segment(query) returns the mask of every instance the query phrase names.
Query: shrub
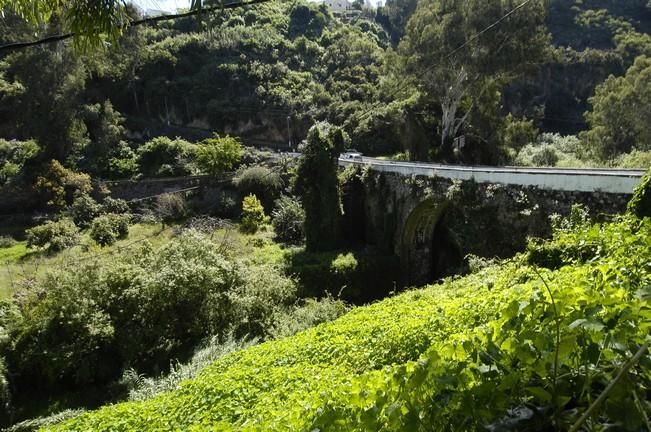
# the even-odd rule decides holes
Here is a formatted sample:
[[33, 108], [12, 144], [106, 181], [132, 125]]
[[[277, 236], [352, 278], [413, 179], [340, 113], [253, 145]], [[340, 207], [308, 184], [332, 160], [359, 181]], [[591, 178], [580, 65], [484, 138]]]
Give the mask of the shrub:
[[272, 223], [277, 239], [282, 242], [290, 244], [299, 244], [304, 240], [305, 234], [304, 229], [305, 213], [299, 201], [283, 195], [276, 203], [276, 207], [272, 213]]
[[40, 149], [37, 143], [33, 140], [25, 141], [7, 140], [0, 138], [0, 186], [12, 180], [20, 171], [24, 166], [26, 162], [33, 158], [39, 153]]
[[95, 262], [57, 270], [47, 275], [36, 291], [27, 292], [20, 304], [21, 318], [13, 322], [10, 330], [13, 343], [8, 355], [11, 373], [20, 392], [31, 391], [47, 397], [51, 392], [81, 388], [88, 385], [102, 385], [118, 378], [127, 366], [145, 374], [166, 370], [174, 358], [184, 362], [199, 342], [208, 336], [215, 336], [218, 342], [235, 333], [249, 336], [267, 335], [274, 324], [274, 318], [295, 301], [296, 288], [292, 280], [285, 277], [274, 267], [245, 269], [238, 263], [228, 260], [220, 251], [219, 246], [195, 231], [188, 230], [155, 252], [148, 243], [120, 255]]
[[187, 216], [188, 212], [186, 201], [182, 195], [168, 193], [170, 194], [163, 194], [157, 197], [154, 208], [154, 213], [166, 224], [182, 219]]
[[102, 204], [102, 211], [105, 213], [121, 214], [125, 214], [130, 212], [130, 208], [128, 202], [122, 199], [117, 199], [110, 197], [106, 197]]
[[634, 191], [633, 196], [629, 202], [627, 208], [628, 212], [634, 214], [638, 217], [651, 217], [651, 168], [649, 168], [639, 184]]
[[140, 170], [144, 176], [153, 177], [182, 176], [191, 174], [194, 170], [191, 162], [194, 158], [196, 150], [196, 146], [180, 138], [172, 139], [162, 136], [153, 139], [142, 146], [138, 150]]
[[[648, 336], [649, 239], [651, 235], [651, 220], [626, 219], [593, 229], [605, 238], [598, 260], [563, 266], [558, 271], [539, 271], [516, 258], [462, 278], [449, 278], [427, 289], [412, 290], [368, 306], [357, 308], [334, 322], [327, 323], [285, 339], [269, 342], [223, 357], [175, 391], [141, 403], [118, 403], [81, 416], [53, 429], [58, 431], [101, 430], [119, 423], [124, 430], [167, 429], [171, 423], [180, 430], [203, 429], [242, 430], [253, 424], [259, 430], [409, 431], [566, 430], [592, 406], [596, 410], [589, 426], [599, 429], [645, 430], [644, 406], [651, 366], [643, 352]], [[592, 405], [625, 364], [630, 368], [602, 406]], [[576, 232], [575, 241], [591, 241], [592, 232]]]
[[299, 332], [325, 322], [333, 321], [348, 312], [350, 308], [346, 303], [330, 296], [319, 299], [307, 299], [302, 303], [295, 306], [292, 310], [278, 318], [272, 330], [272, 336], [275, 338], [281, 338], [291, 336]]
[[224, 138], [215, 133], [214, 136], [203, 141], [199, 145], [197, 151], [197, 164], [204, 173], [215, 176], [234, 169], [239, 164], [242, 157], [243, 149], [240, 139], [226, 135]]
[[10, 236], [6, 236], [2, 235], [4, 236], [0, 236], [0, 248], [8, 248], [16, 245], [17, 243], [15, 239]]
[[244, 198], [242, 205], [242, 215], [240, 227], [242, 232], [251, 234], [256, 233], [261, 226], [268, 222], [268, 217], [265, 215], [263, 206], [255, 195], [251, 194]]
[[256, 195], [261, 201], [266, 211], [270, 211], [275, 200], [279, 198], [283, 186], [283, 182], [280, 174], [267, 167], [261, 166], [255, 166], [242, 170], [234, 179], [234, 183], [241, 195], [244, 196], [251, 194]]
[[651, 167], [651, 151], [645, 151], [633, 150], [632, 152], [625, 154], [621, 155], [617, 158], [616, 165], [617, 167], [626, 168], [644, 168]]
[[100, 216], [93, 220], [90, 231], [90, 237], [98, 244], [102, 246], [106, 246], [114, 244], [118, 239], [122, 239], [128, 236], [130, 217], [129, 215], [108, 214]]
[[129, 400], [134, 401], [146, 400], [160, 393], [176, 390], [181, 382], [194, 377], [203, 369], [212, 363], [228, 354], [241, 350], [256, 344], [258, 339], [237, 340], [231, 336], [224, 342], [220, 342], [219, 338], [213, 337], [205, 345], [198, 348], [189, 362], [185, 364], [179, 363], [172, 364], [169, 374], [154, 378], [148, 378], [138, 374], [135, 370], [129, 369], [124, 373], [121, 382], [126, 384], [129, 388]]
[[588, 164], [593, 165], [589, 158], [585, 149], [577, 137], [571, 135], [567, 136], [563, 136], [553, 133], [543, 133], [537, 138], [535, 142], [528, 144], [521, 148], [514, 160], [515, 165], [528, 166], [549, 166], [580, 167]]
[[509, 113], [506, 118], [503, 132], [501, 137], [503, 144], [510, 148], [518, 150], [535, 140], [539, 133], [539, 132], [534, 125], [532, 120], [520, 120], [515, 118]]
[[59, 221], [49, 221], [42, 225], [26, 230], [27, 246], [33, 248], [35, 247], [44, 248], [49, 252], [58, 252], [74, 245], [79, 241], [79, 231], [76, 225], [70, 219], [63, 219]]
[[77, 173], [64, 167], [59, 161], [52, 160], [43, 168], [43, 174], [36, 179], [35, 188], [44, 203], [49, 207], [57, 209], [64, 207], [71, 202], [76, 194], [87, 194], [92, 190], [91, 179], [87, 174], [81, 173]]
[[232, 294], [233, 308], [237, 314], [234, 318], [234, 334], [236, 338], [251, 337], [268, 338], [277, 320], [296, 299], [297, 288], [295, 282], [283, 275], [281, 270], [269, 265], [248, 269], [243, 278], [243, 282]]
[[70, 208], [70, 214], [75, 224], [82, 229], [89, 227], [92, 221], [101, 214], [102, 208], [92, 197], [87, 194], [80, 194], [74, 200]]

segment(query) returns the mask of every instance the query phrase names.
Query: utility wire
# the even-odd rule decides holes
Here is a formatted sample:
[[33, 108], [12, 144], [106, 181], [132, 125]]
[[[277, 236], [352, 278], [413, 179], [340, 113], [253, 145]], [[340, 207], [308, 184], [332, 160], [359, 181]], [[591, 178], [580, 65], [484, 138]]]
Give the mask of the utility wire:
[[[228, 9], [232, 9], [270, 2], [274, 0], [250, 0], [239, 2], [200, 8], [186, 12], [167, 15], [163, 15], [132, 21], [125, 27], [129, 28], [157, 22], [177, 19]], [[77, 35], [73, 32], [59, 34], [28, 42], [21, 42], [11, 43], [0, 46], [0, 53], [56, 42], [71, 38]]]

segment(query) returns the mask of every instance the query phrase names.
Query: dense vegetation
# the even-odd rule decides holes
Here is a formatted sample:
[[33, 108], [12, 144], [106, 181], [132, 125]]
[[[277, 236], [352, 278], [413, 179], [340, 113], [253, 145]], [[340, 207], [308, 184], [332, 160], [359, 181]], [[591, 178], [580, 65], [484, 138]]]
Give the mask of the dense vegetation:
[[[422, 290], [415, 290], [354, 311], [337, 320], [284, 340], [267, 343], [225, 356], [176, 390], [142, 402], [117, 404], [66, 422], [54, 430], [134, 430], [158, 428], [245, 430], [482, 430], [486, 427], [497, 430], [565, 430], [575, 421], [648, 338], [648, 285], [651, 280], [649, 264], [651, 229], [650, 220], [627, 216], [601, 226], [585, 222], [560, 226], [551, 242], [531, 246], [531, 252], [502, 263], [491, 265], [469, 276], [451, 279]], [[648, 412], [645, 394], [649, 385], [649, 367], [647, 355], [634, 364], [587, 423], [594, 429], [609, 424], [624, 430], [640, 430]], [[551, 254], [560, 258], [553, 265], [539, 256]]]
[[[112, 0], [97, 3], [37, 0], [0, 0], [0, 214], [12, 213], [0, 230], [0, 259], [6, 269], [0, 281], [0, 423], [21, 431], [43, 427], [55, 430], [569, 430], [649, 430], [649, 336], [651, 268], [650, 170], [634, 193], [626, 214], [595, 225], [575, 206], [568, 219], [552, 216], [553, 239], [529, 239], [526, 252], [504, 261], [465, 257], [454, 242], [445, 240], [469, 272], [350, 311], [346, 302], [363, 304], [395, 294], [402, 279], [399, 257], [366, 242], [363, 224], [343, 223], [363, 216], [364, 202], [354, 203], [364, 171], [338, 171], [337, 156], [348, 147], [401, 160], [434, 160], [448, 163], [647, 167], [651, 162], [651, 2], [606, 0], [388, 0], [383, 8], [367, 8], [357, 0], [353, 11], [334, 13], [324, 5], [299, 0], [244, 7], [193, 0], [192, 7], [211, 7], [211, 13], [132, 26], [141, 16], [136, 7]], [[136, 185], [103, 180], [142, 180], [161, 185], [174, 176], [203, 185], [129, 200], [114, 199], [107, 185]], [[11, 50], [5, 44], [70, 31], [77, 33], [70, 40]], [[289, 159], [252, 148], [261, 145], [301, 151], [301, 158]]]
[[[77, 52], [74, 44], [59, 43], [1, 54], [0, 69], [0, 179], [8, 196], [13, 190], [6, 183], [34, 185], [36, 174], [45, 171], [52, 158], [70, 169], [101, 177], [164, 176], [229, 170], [233, 163], [215, 161], [216, 156], [230, 153], [226, 147], [218, 152], [208, 139], [197, 148], [191, 144], [215, 132], [240, 135], [247, 142], [298, 146], [315, 120], [326, 120], [345, 129], [355, 147], [370, 154], [406, 153], [406, 158], [491, 163], [516, 163], [542, 165], [647, 165], [649, 160], [648, 106], [651, 9], [645, 0], [631, 0], [624, 6], [613, 0], [551, 1], [547, 10], [535, 0], [459, 50], [463, 43], [513, 9], [518, 2], [476, 2], [465, 4], [436, 1], [392, 0], [384, 8], [364, 11], [353, 19], [334, 16], [326, 7], [307, 2], [275, 3], [208, 14], [200, 20], [190, 18], [127, 29], [112, 48]], [[46, 30], [28, 23], [8, 9], [0, 22], [2, 43], [27, 39]], [[67, 26], [52, 18], [50, 32]], [[129, 7], [124, 13], [135, 19], [138, 11]], [[158, 135], [185, 138], [162, 142]], [[196, 163], [186, 165], [196, 152]]]

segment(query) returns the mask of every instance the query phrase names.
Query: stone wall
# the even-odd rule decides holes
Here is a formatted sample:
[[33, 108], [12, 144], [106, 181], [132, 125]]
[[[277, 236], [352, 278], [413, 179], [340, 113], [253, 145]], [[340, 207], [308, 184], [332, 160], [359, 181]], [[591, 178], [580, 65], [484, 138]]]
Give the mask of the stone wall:
[[370, 170], [360, 171], [357, 180], [364, 188], [350, 188], [356, 191], [354, 197], [345, 197], [344, 202], [363, 202], [363, 218], [359, 218], [359, 210], [344, 215], [344, 224], [352, 231], [363, 230], [366, 243], [379, 249], [400, 256], [406, 284], [421, 284], [457, 271], [467, 253], [489, 258], [511, 256], [525, 249], [528, 237], [548, 237], [551, 233], [550, 214], [568, 215], [573, 204], [580, 204], [586, 207], [593, 219], [602, 220], [625, 210], [630, 194], [598, 192], [577, 192], [543, 189], [533, 186], [524, 186], [480, 183], [447, 179], [438, 177], [410, 176]]

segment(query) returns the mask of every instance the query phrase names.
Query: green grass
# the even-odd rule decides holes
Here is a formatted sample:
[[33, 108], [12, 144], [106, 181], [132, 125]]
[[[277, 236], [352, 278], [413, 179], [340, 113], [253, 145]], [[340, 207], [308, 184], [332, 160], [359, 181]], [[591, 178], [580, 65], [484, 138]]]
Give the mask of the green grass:
[[[221, 358], [178, 389], [143, 402], [115, 404], [65, 422], [51, 430], [81, 431], [98, 430], [126, 431], [147, 430], [321, 430], [344, 431], [371, 430], [483, 430], [486, 425], [504, 420], [509, 410], [526, 404], [550, 410], [541, 420], [548, 431], [556, 421], [564, 430], [590, 404], [646, 337], [651, 326], [651, 311], [647, 303], [651, 281], [651, 220], [641, 221], [630, 218], [602, 227], [585, 226], [559, 235], [543, 252], [564, 260], [553, 270], [533, 268], [524, 256], [483, 269], [478, 273], [400, 295], [366, 307], [357, 308], [341, 318], [282, 340], [269, 342]], [[610, 404], [629, 408], [601, 410], [596, 418], [614, 422], [642, 418], [631, 398], [634, 391], [644, 392], [651, 376], [648, 363], [635, 369], [638, 378], [616, 394]], [[522, 424], [517, 430], [527, 430], [531, 425]]]

